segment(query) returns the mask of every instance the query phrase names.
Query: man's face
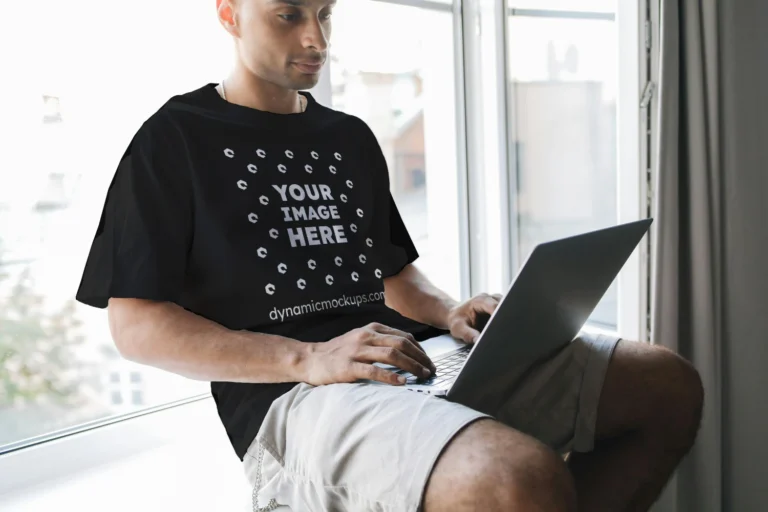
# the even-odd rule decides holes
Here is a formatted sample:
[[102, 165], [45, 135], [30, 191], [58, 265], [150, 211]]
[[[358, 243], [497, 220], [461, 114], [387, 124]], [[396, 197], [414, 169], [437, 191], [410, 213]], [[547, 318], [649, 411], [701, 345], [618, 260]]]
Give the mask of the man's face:
[[310, 89], [318, 82], [322, 65], [326, 62], [331, 30], [331, 13], [336, 0], [233, 0], [232, 13], [236, 23], [236, 40], [240, 57], [247, 68], [257, 76], [286, 89], [297, 90]]

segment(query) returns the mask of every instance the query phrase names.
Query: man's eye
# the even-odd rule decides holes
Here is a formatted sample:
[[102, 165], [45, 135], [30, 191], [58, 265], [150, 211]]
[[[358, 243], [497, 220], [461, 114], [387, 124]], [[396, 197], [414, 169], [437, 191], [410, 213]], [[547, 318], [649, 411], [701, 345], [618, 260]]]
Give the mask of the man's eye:
[[290, 22], [296, 20], [298, 16], [294, 14], [283, 14], [278, 16], [285, 20]]

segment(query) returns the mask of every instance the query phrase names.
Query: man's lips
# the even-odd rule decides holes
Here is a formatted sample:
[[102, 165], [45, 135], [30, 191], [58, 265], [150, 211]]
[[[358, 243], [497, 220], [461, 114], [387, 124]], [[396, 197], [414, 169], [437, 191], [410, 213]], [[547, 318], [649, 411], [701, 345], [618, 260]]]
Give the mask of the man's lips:
[[323, 62], [293, 62], [294, 66], [298, 69], [304, 73], [311, 74], [317, 73], [321, 71], [323, 66]]

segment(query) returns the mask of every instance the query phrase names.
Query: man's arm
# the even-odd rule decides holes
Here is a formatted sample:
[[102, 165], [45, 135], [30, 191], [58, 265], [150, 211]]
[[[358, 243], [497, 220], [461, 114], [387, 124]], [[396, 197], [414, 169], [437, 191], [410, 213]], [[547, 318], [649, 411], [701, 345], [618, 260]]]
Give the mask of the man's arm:
[[166, 370], [195, 380], [257, 383], [302, 382], [306, 372], [306, 362], [312, 349], [311, 344], [283, 337], [245, 331], [232, 331], [216, 323], [194, 314], [175, 304], [168, 302], [158, 302], [136, 299], [113, 299], [109, 301], [108, 309], [110, 329], [117, 348], [123, 357], [132, 361]]
[[384, 279], [385, 291], [385, 301], [388, 306], [405, 316], [420, 322], [442, 329], [449, 329], [449, 312], [459, 304], [453, 299], [429, 281], [427, 277], [412, 264], [408, 264], [397, 274]]
[[340, 382], [354, 382], [361, 378], [395, 385], [403, 383], [394, 372], [369, 364], [376, 362], [397, 366], [415, 374], [434, 368], [426, 354], [410, 334], [375, 323], [356, 329], [323, 343], [307, 343], [284, 337], [244, 331], [233, 331], [168, 302], [111, 298], [108, 305], [110, 330], [118, 350], [125, 359], [166, 370], [195, 380], [254, 383], [306, 382], [316, 386]]

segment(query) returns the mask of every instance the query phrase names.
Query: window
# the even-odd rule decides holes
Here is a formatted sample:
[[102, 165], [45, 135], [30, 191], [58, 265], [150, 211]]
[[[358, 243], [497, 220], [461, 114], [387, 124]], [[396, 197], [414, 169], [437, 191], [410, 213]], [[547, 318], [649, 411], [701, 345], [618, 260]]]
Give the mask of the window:
[[[0, 44], [18, 49], [4, 65], [3, 73], [25, 79], [2, 82], [0, 132], [8, 135], [0, 149], [0, 344], [3, 363], [0, 384], [13, 391], [0, 397], [0, 447], [48, 438], [88, 422], [104, 420], [208, 392], [209, 385], [123, 360], [113, 346], [105, 312], [77, 304], [73, 299], [108, 187], [121, 154], [140, 124], [171, 96], [223, 78], [230, 68], [231, 42], [218, 24], [208, 0], [170, 0], [159, 3], [146, 0], [110, 5], [104, 23], [92, 24], [86, 4], [45, 0], [37, 3], [41, 15], [36, 45], [18, 45], [29, 37], [20, 25], [0, 32]], [[334, 107], [359, 116], [372, 126], [389, 163], [392, 192], [422, 257], [417, 263], [437, 285], [459, 298], [461, 277], [460, 206], [457, 112], [456, 39], [452, 0], [399, 4], [368, 0], [340, 4], [335, 13], [329, 97]], [[170, 28], [166, 22], [184, 11], [185, 21]], [[381, 24], [359, 24], [361, 18], [383, 20]], [[392, 31], [394, 26], [403, 28], [395, 38]]]
[[[466, 105], [468, 232], [469, 273], [472, 292], [505, 292], [536, 243], [639, 219], [646, 214], [641, 134], [640, 89], [645, 58], [640, 51], [644, 35], [641, 26], [645, 2], [619, 2], [615, 0], [473, 0], [463, 14]], [[588, 321], [588, 328], [616, 332], [631, 339], [643, 339], [647, 313], [645, 287], [647, 272], [641, 249], [632, 256]]]
[[[421, 255], [417, 265], [441, 288], [457, 298], [481, 291], [503, 292], [534, 243], [632, 219], [633, 187], [640, 180], [631, 126], [637, 119], [637, 46], [627, 45], [625, 33], [639, 41], [636, 3], [613, 0], [470, 0], [453, 5], [451, 0], [353, 0], [336, 7], [327, 97], [318, 100], [366, 120], [377, 136], [388, 162], [393, 195]], [[220, 79], [229, 71], [231, 44], [214, 17], [209, 0], [142, 0], [110, 4], [102, 23], [92, 24], [88, 3], [40, 0], [35, 45], [18, 44], [29, 37], [24, 24], [7, 24], [0, 33], [0, 46], [15, 49], [3, 63], [3, 73], [23, 79], [0, 82], [0, 205], [0, 407], [0, 447], [55, 436], [58, 432], [209, 392], [208, 384], [124, 361], [113, 346], [105, 313], [72, 302], [113, 171], [126, 145], [142, 122], [172, 95]], [[640, 293], [640, 283], [619, 289], [614, 285], [591, 319], [610, 329], [621, 323], [623, 305]], [[167, 24], [183, 10], [185, 23]]]
[[[537, 243], [615, 225], [618, 220], [618, 141], [617, 108], [619, 67], [618, 62], [619, 42], [616, 18], [616, 0], [597, 0], [570, 2], [539, 2], [508, 0], [507, 30], [509, 139], [511, 146], [511, 190], [516, 207], [512, 212], [514, 261], [521, 265]], [[616, 330], [618, 319], [618, 285], [615, 281], [590, 318], [590, 323]]]
[[[112, 4], [102, 14], [102, 23], [92, 23], [90, 7], [82, 3], [42, 0], [35, 5], [35, 42], [27, 45], [30, 33], [19, 24], [2, 24], [0, 46], [14, 49], [2, 63], [2, 75], [9, 77], [0, 84], [0, 132], [4, 137], [0, 149], [0, 448], [97, 421], [209, 392], [209, 385], [124, 361], [114, 349], [105, 312], [77, 304], [73, 299], [98, 221], [105, 194], [121, 154], [142, 122], [172, 95], [223, 78], [230, 65], [222, 56], [231, 55], [231, 44], [218, 23], [209, 0], [169, 0], [158, 3], [145, 0]], [[177, 19], [183, 11], [184, 23], [169, 24], [168, 20]]]
[[144, 405], [143, 392], [140, 390], [134, 390], [131, 395], [132, 397], [132, 405], [137, 406], [139, 406]]
[[[453, 17], [450, 5], [444, 8], [403, 6], [368, 0], [356, 0], [338, 6], [334, 14], [334, 28], [330, 67], [333, 107], [359, 117], [368, 123], [380, 143], [389, 167], [391, 190], [406, 225], [420, 254], [416, 264], [434, 283], [456, 298], [460, 297], [460, 256], [456, 110], [457, 100]], [[360, 23], [361, 19], [378, 21], [374, 23]]]

